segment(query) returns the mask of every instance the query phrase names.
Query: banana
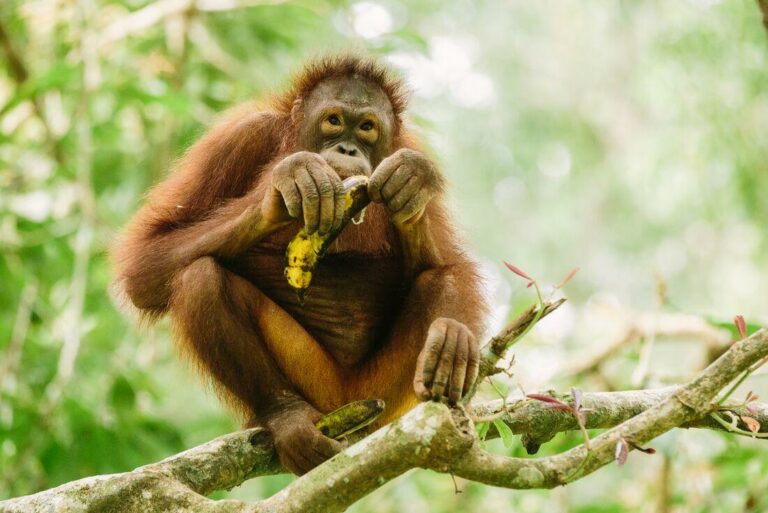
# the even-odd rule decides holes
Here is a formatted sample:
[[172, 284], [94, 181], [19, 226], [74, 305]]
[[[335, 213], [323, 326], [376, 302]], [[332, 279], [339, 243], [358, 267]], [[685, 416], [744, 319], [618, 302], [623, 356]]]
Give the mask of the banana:
[[376, 420], [384, 410], [385, 406], [384, 401], [377, 399], [370, 400], [360, 400], [349, 403], [323, 416], [315, 425], [325, 436], [336, 439], [339, 439], [361, 429]]
[[288, 244], [286, 251], [286, 265], [284, 273], [288, 283], [296, 292], [299, 299], [303, 304], [304, 295], [311, 283], [314, 270], [329, 247], [350, 220], [363, 210], [370, 201], [367, 192], [368, 177], [362, 176], [352, 176], [343, 181], [345, 193], [344, 198], [345, 202], [343, 219], [340, 227], [321, 236], [317, 231], [309, 235], [305, 228], [301, 229]]

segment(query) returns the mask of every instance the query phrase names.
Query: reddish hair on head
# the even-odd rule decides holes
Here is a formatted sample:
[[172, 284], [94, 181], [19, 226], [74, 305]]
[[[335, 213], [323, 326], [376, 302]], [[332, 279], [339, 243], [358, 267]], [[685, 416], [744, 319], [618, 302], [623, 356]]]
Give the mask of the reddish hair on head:
[[296, 101], [305, 99], [319, 83], [329, 78], [342, 77], [357, 75], [372, 82], [380, 87], [389, 99], [398, 127], [401, 123], [401, 117], [406, 108], [409, 93], [402, 80], [393, 75], [391, 71], [374, 58], [349, 53], [347, 54], [321, 57], [310, 61], [301, 68], [291, 81], [292, 86], [274, 98], [273, 102], [274, 108], [283, 113], [290, 113]]

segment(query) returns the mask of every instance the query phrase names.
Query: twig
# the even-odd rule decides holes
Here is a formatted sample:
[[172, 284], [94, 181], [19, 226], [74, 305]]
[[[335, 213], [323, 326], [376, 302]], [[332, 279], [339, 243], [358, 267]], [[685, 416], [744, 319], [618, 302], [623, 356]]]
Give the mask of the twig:
[[560, 299], [553, 302], [545, 302], [543, 309], [534, 305], [523, 312], [498, 333], [486, 342], [481, 349], [481, 360], [479, 374], [476, 384], [469, 390], [462, 400], [462, 404], [468, 404], [475, 395], [477, 388], [477, 384], [485, 378], [498, 372], [496, 366], [499, 361], [503, 359], [508, 348], [516, 342], [536, 323], [560, 307], [566, 300]]
[[632, 385], [637, 387], [641, 386], [645, 381], [649, 371], [651, 358], [656, 339], [656, 333], [652, 332], [643, 337], [643, 342], [640, 351], [639, 361], [632, 374], [631, 381]]
[[635, 328], [630, 328], [622, 336], [606, 346], [598, 353], [590, 354], [580, 361], [571, 364], [566, 368], [561, 369], [557, 374], [558, 378], [567, 379], [576, 376], [595, 371], [602, 363], [606, 361], [621, 349], [639, 339], [640, 334]]
[[[718, 356], [730, 346], [731, 340], [726, 330], [718, 329], [712, 326], [704, 319], [699, 316], [675, 313], [651, 313], [647, 314], [639, 314], [627, 322], [627, 326], [623, 334], [610, 343], [606, 345], [597, 353], [590, 354], [584, 358], [568, 365], [557, 372], [557, 376], [563, 379], [570, 378], [592, 372], [599, 368], [603, 363], [627, 346], [635, 343], [642, 337], [647, 338], [643, 357], [649, 357], [652, 347], [661, 336], [665, 341], [684, 340], [694, 337], [705, 342], [709, 354]], [[633, 378], [643, 375], [642, 361]], [[647, 342], [652, 338], [654, 342]]]
[[768, 438], [768, 433], [762, 433], [749, 431], [741, 429], [726, 421], [721, 417], [719, 413], [714, 412], [709, 415], [718, 423], [724, 427], [727, 431], [739, 434], [756, 438]]
[[764, 358], [756, 363], [745, 371], [740, 377], [722, 396], [718, 401], [718, 405], [723, 405], [728, 398], [732, 395], [745, 380], [763, 365], [768, 361], [768, 358]]

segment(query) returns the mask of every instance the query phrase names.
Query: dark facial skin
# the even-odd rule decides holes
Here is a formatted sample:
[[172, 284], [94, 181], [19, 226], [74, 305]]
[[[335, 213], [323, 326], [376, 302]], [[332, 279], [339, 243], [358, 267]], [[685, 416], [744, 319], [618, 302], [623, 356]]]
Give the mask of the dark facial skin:
[[294, 117], [301, 123], [298, 133], [297, 153], [290, 155], [275, 166], [272, 183], [274, 194], [266, 198], [264, 216], [277, 222], [302, 217], [308, 232], [318, 231], [323, 234], [340, 225], [343, 211], [343, 178], [355, 175], [370, 176], [369, 194], [372, 201], [384, 204], [407, 244], [413, 238], [419, 239], [422, 230], [413, 230], [411, 225], [420, 218], [430, 200], [443, 189], [443, 179], [434, 163], [421, 152], [406, 147], [391, 153], [394, 120], [391, 105], [385, 93], [377, 86], [355, 76], [329, 79], [321, 82], [297, 108]]
[[355, 76], [324, 80], [301, 102], [293, 116], [300, 125], [298, 132], [297, 152], [290, 155], [276, 165], [273, 175], [273, 195], [266, 197], [264, 212], [267, 218], [278, 222], [292, 218], [302, 218], [309, 233], [318, 231], [323, 234], [340, 226], [344, 206], [342, 180], [350, 176], [359, 175], [371, 176], [373, 171], [391, 151], [394, 118], [389, 100], [381, 88]]
[[318, 153], [344, 178], [357, 174], [369, 176], [389, 151], [392, 140], [393, 115], [389, 100], [380, 88], [354, 76], [328, 80], [320, 83], [304, 102], [303, 108], [304, 118], [299, 135], [299, 148]]

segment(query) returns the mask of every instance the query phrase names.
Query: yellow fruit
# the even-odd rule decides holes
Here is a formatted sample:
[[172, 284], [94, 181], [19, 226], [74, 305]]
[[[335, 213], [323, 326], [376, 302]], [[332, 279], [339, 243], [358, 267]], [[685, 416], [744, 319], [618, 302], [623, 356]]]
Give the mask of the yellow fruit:
[[289, 285], [296, 291], [299, 299], [303, 301], [304, 293], [310, 286], [314, 270], [331, 244], [350, 220], [365, 208], [370, 201], [367, 194], [368, 179], [364, 176], [353, 176], [343, 181], [345, 193], [344, 213], [341, 226], [321, 236], [317, 231], [309, 235], [303, 227], [289, 243], [286, 250], [286, 265], [284, 273]]

